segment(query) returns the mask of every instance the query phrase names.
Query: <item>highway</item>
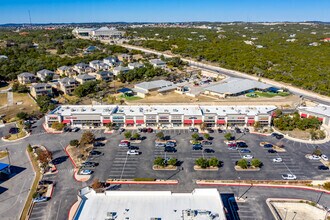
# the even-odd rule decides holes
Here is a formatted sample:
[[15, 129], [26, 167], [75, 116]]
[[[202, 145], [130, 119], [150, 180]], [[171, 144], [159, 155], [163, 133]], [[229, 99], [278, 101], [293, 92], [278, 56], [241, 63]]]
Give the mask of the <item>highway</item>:
[[[280, 82], [279, 82], [265, 78], [262, 78], [251, 75], [237, 71], [227, 69], [200, 62], [194, 61], [190, 59], [185, 58], [181, 58], [183, 61], [187, 62], [192, 66], [198, 67], [198, 68], [209, 71], [214, 72], [232, 77], [242, 78], [256, 80], [260, 80], [263, 82], [279, 88], [286, 88], [292, 93], [303, 98], [303, 99], [307, 99], [311, 101], [326, 105], [330, 105], [330, 97], [329, 97], [305, 90]], [[168, 58], [174, 57], [174, 55], [170, 55], [165, 53], [160, 52], [135, 46], [124, 44], [117, 44], [123, 47], [130, 49], [139, 50], [148, 53], [152, 53], [160, 56], [161, 55]]]

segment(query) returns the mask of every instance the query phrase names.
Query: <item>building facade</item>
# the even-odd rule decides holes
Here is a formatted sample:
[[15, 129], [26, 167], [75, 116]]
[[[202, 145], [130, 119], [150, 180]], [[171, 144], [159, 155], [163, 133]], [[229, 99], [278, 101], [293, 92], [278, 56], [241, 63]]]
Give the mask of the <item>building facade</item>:
[[186, 105], [135, 105], [129, 106], [125, 105], [121, 106], [117, 105], [67, 105], [60, 106], [45, 116], [46, 120], [46, 125], [51, 126], [55, 121], [69, 125], [81, 127], [84, 126], [91, 126], [95, 127], [106, 126], [109, 122], [121, 127], [144, 127], [167, 128], [199, 126], [203, 124], [208, 127], [245, 126], [252, 126], [258, 121], [263, 126], [267, 126], [271, 125], [272, 113], [276, 110], [276, 106], [208, 106]]
[[50, 84], [46, 83], [36, 83], [31, 86], [30, 91], [31, 95], [36, 98], [41, 95], [47, 95], [51, 96], [53, 95], [52, 86]]
[[322, 105], [317, 105], [319, 106], [309, 107], [298, 107], [298, 110], [300, 117], [305, 118], [314, 117], [318, 118], [319, 121], [322, 122], [323, 125], [330, 126], [330, 106]]

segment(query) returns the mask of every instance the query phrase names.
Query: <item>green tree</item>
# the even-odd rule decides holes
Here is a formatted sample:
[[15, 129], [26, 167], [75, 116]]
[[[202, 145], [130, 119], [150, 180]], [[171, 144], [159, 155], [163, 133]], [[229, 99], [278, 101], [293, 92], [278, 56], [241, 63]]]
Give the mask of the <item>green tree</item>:
[[59, 131], [64, 130], [62, 129], [66, 126], [63, 124], [58, 122], [54, 122], [53, 124], [52, 122], [51, 128], [57, 131]]
[[228, 140], [232, 140], [233, 138], [232, 134], [231, 133], [227, 133], [223, 136]]
[[16, 117], [22, 120], [24, 120], [28, 118], [29, 116], [29, 114], [25, 112], [20, 112], [16, 114]]
[[209, 164], [209, 166], [216, 167], [220, 166], [219, 165], [219, 160], [217, 158], [213, 157], [211, 158], [210, 158], [208, 162]]
[[197, 141], [198, 139], [199, 141], [199, 134], [197, 133], [193, 133], [195, 134], [191, 134], [193, 135], [191, 136], [193, 140]]
[[177, 160], [176, 158], [170, 158], [167, 162], [167, 164], [172, 166], [176, 166], [178, 161]]
[[79, 97], [83, 97], [89, 95], [87, 94], [92, 94], [97, 92], [99, 91], [98, 84], [100, 82], [96, 81], [89, 81], [85, 83], [80, 85], [74, 90], [74, 94]]
[[46, 113], [48, 110], [52, 110], [56, 107], [52, 104], [52, 101], [50, 97], [46, 95], [41, 95], [43, 96], [38, 96], [36, 100], [37, 103], [40, 108], [40, 110], [42, 113]]
[[165, 162], [164, 158], [160, 157], [156, 157], [154, 161], [154, 165], [159, 166], [165, 167], [163, 166], [165, 166]]
[[124, 133], [124, 137], [127, 139], [131, 139], [132, 135], [132, 132], [130, 131], [128, 131]]
[[315, 149], [312, 154], [314, 155], [321, 156], [322, 154], [321, 150], [319, 149]]
[[207, 159], [203, 158], [199, 158], [195, 160], [195, 164], [200, 167], [204, 169], [208, 167], [209, 167], [209, 161]]
[[87, 144], [92, 144], [95, 140], [95, 136], [92, 132], [88, 131], [87, 131], [83, 133], [80, 140], [80, 146], [85, 146]]
[[245, 159], [241, 159], [237, 162], [237, 166], [241, 167], [243, 169], [247, 169], [248, 167], [248, 161]]
[[253, 126], [255, 130], [258, 130], [261, 126], [260, 122], [258, 121], [256, 121]]
[[139, 140], [140, 138], [140, 134], [136, 133], [135, 132], [132, 136], [133, 139], [135, 140]]
[[210, 139], [210, 135], [207, 133], [205, 133], [204, 136], [205, 139], [209, 140]]
[[79, 140], [75, 139], [74, 139], [70, 141], [70, 145], [73, 146], [78, 146], [79, 144]]
[[262, 162], [258, 159], [254, 158], [256, 159], [252, 159], [251, 162], [251, 166], [257, 167], [261, 167], [262, 166]]
[[163, 140], [164, 140], [164, 133], [161, 131], [157, 133], [156, 136], [158, 139]]

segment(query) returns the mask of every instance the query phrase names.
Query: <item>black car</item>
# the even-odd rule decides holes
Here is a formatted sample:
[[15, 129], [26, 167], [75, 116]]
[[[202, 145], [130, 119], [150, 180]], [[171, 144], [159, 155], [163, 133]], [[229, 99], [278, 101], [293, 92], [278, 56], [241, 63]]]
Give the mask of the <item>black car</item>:
[[78, 132], [80, 129], [81, 128], [75, 127], [71, 130], [74, 132]]
[[98, 164], [94, 162], [85, 162], [81, 164], [83, 165], [81, 166], [86, 167], [96, 167]]
[[276, 137], [276, 139], [280, 139], [284, 138], [284, 135], [280, 134], [279, 133]]
[[102, 155], [105, 154], [99, 151], [92, 150], [90, 153], [90, 155], [95, 156]]
[[251, 131], [247, 128], [244, 128], [244, 132], [249, 133]]
[[204, 140], [206, 141], [202, 141], [202, 144], [205, 145], [212, 145], [212, 141]]
[[239, 128], [235, 128], [235, 132], [238, 133], [242, 133], [242, 132]]
[[271, 144], [266, 144], [262, 147], [267, 148], [273, 148], [273, 145]]
[[217, 131], [219, 132], [217, 133], [223, 133], [222, 129], [219, 128]]
[[39, 180], [39, 185], [46, 185], [54, 183], [52, 182], [54, 181], [46, 180], [41, 180], [40, 182]]
[[73, 130], [69, 127], [65, 127], [64, 130], [64, 132], [71, 132]]
[[203, 150], [205, 151], [203, 152], [208, 153], [212, 153], [216, 152], [212, 149], [207, 148]]
[[208, 133], [214, 133], [214, 130], [210, 128], [207, 129]]
[[277, 151], [273, 149], [269, 149], [268, 152], [269, 153], [277, 153]]
[[196, 144], [192, 146], [192, 150], [202, 150], [203, 149], [202, 145], [198, 144]]
[[165, 147], [164, 150], [164, 152], [176, 152], [177, 151], [176, 148], [172, 147]]
[[322, 165], [318, 166], [318, 169], [321, 170], [329, 170], [329, 167], [328, 167], [324, 165]]
[[94, 145], [94, 147], [100, 147], [105, 146], [105, 144], [100, 142], [95, 142]]
[[242, 148], [248, 148], [248, 145], [244, 142], [238, 142], [236, 143], [237, 147]]
[[126, 130], [124, 128], [120, 128], [119, 131], [120, 134]]
[[19, 133], [19, 128], [15, 127], [13, 127], [9, 129], [9, 133], [11, 134], [15, 134]]
[[137, 146], [129, 146], [128, 149], [131, 150], [138, 150], [140, 148]]

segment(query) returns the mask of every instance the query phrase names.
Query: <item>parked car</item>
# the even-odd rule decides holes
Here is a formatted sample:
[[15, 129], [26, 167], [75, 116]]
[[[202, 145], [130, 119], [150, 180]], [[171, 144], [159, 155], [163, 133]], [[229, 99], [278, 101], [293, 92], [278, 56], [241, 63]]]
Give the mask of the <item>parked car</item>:
[[242, 153], [251, 153], [251, 150], [247, 149], [240, 149], [239, 151]]
[[147, 132], [150, 133], [154, 132], [153, 131], [153, 129], [151, 128], [147, 128]]
[[238, 142], [236, 143], [237, 147], [242, 148], [246, 148], [249, 146], [244, 142]]
[[128, 150], [127, 153], [127, 155], [139, 155], [139, 151], [135, 150]]
[[279, 158], [273, 158], [272, 161], [278, 163], [279, 163], [283, 161], [282, 158], [278, 157]]
[[139, 147], [137, 146], [129, 146], [128, 149], [131, 150], [139, 150]]
[[252, 159], [255, 158], [251, 155], [243, 155], [242, 158], [245, 159]]
[[87, 169], [83, 169], [79, 171], [79, 174], [82, 175], [88, 175], [92, 174], [92, 171]]
[[208, 133], [214, 133], [214, 130], [210, 128], [206, 129]]
[[321, 170], [329, 170], [329, 167], [328, 167], [324, 165], [322, 165], [318, 166], [318, 169]]
[[237, 143], [231, 142], [230, 142], [226, 145], [229, 147], [237, 147]]
[[215, 151], [213, 149], [207, 148], [203, 150], [205, 151], [203, 152], [208, 153], [214, 153]]
[[129, 147], [130, 146], [130, 142], [128, 141], [121, 141], [118, 146], [121, 147]]
[[241, 129], [237, 128], [235, 128], [235, 132], [238, 133], [242, 133]]
[[307, 158], [313, 160], [319, 160], [322, 158], [319, 156], [315, 155], [311, 155]]
[[105, 154], [99, 151], [93, 150], [90, 152], [91, 157], [92, 156], [104, 155]]
[[41, 180], [40, 182], [39, 180], [39, 185], [46, 185], [54, 183], [52, 182], [54, 181], [46, 180]]
[[73, 130], [69, 127], [64, 127], [63, 131], [66, 132], [71, 132]]
[[176, 152], [177, 151], [176, 148], [172, 147], [165, 147], [164, 150], [164, 152]]
[[283, 174], [282, 177], [284, 180], [296, 180], [297, 178], [295, 175], [291, 174]]
[[277, 153], [277, 151], [273, 149], [269, 149], [268, 152], [269, 153]]
[[247, 128], [244, 128], [244, 132], [249, 133], [251, 131]]
[[37, 197], [33, 199], [33, 201], [34, 203], [45, 202], [49, 199], [48, 198], [43, 196], [39, 196], [41, 197]]
[[174, 142], [169, 141], [164, 145], [167, 147], [175, 147], [176, 145], [176, 143]]
[[123, 128], [119, 128], [119, 132], [120, 134], [126, 130]]
[[81, 128], [75, 127], [71, 130], [74, 132], [78, 132], [80, 129]]
[[192, 150], [202, 150], [203, 148], [201, 144], [195, 144], [192, 146]]
[[105, 146], [105, 144], [101, 142], [96, 142], [92, 145], [94, 145], [94, 147], [100, 147]]
[[322, 154], [321, 157], [324, 161], [328, 161], [328, 157], [326, 155]]
[[155, 145], [155, 147], [165, 147], [165, 144], [163, 143], [156, 142]]
[[262, 147], [267, 148], [273, 148], [273, 145], [271, 144], [266, 144]]
[[81, 164], [83, 168], [84, 167], [96, 167], [98, 164], [94, 162], [85, 162]]
[[204, 140], [203, 142], [202, 140], [202, 145], [212, 145], [212, 141]]
[[219, 128], [217, 129], [218, 133], [223, 133], [223, 130]]

